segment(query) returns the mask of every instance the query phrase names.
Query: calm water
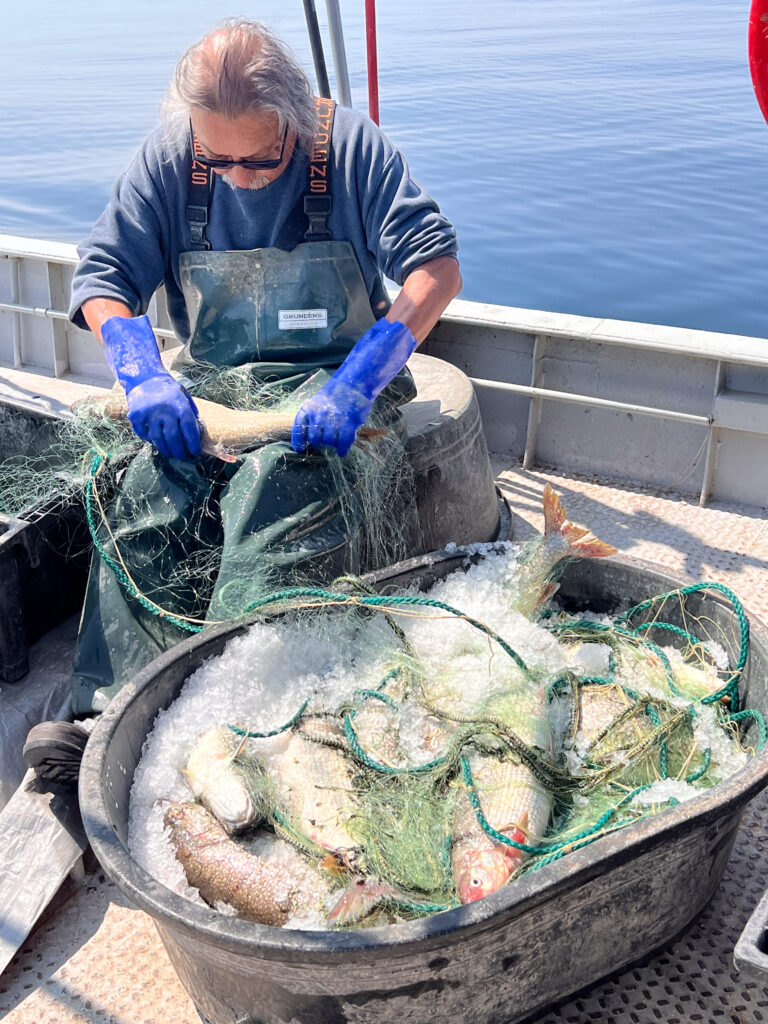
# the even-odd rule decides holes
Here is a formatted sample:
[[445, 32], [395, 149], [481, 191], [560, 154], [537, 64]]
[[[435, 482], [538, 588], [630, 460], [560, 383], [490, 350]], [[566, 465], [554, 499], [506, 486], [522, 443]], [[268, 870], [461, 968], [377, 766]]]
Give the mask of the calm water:
[[[748, 0], [638, 0], [632, 4], [593, 0], [556, 4], [549, 0], [380, 0], [378, 13], [381, 123], [387, 133], [407, 154], [414, 176], [427, 186], [458, 229], [466, 299], [768, 337], [768, 130], [753, 98], [746, 58]], [[220, 4], [195, 0], [134, 0], [129, 4], [39, 0], [32, 6], [4, 4], [0, 96], [0, 232], [69, 241], [82, 239], [107, 200], [112, 182], [155, 122], [160, 99], [179, 54], [229, 12]], [[246, 12], [270, 25], [312, 71], [301, 0], [264, 0]], [[354, 104], [367, 110], [362, 0], [341, 0]], [[318, 15], [325, 22], [326, 4], [317, 0]]]

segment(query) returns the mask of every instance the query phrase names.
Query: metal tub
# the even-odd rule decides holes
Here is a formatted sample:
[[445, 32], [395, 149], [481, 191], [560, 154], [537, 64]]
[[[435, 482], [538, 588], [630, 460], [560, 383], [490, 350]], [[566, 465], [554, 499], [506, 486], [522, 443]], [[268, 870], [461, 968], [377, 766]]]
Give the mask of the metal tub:
[[[145, 737], [158, 710], [168, 707], [193, 671], [246, 626], [208, 630], [156, 660], [115, 698], [100, 720], [87, 746], [80, 778], [80, 800], [86, 829], [96, 854], [107, 873], [137, 906], [153, 917], [175, 969], [202, 1016], [213, 1024], [333, 1024], [406, 1020], [420, 1024], [443, 1020], [512, 1024], [656, 949], [684, 929], [708, 902], [720, 882], [745, 805], [768, 781], [768, 749], [716, 789], [574, 852], [478, 902], [422, 920], [389, 927], [345, 932], [301, 932], [276, 929], [222, 916], [172, 893], [137, 865], [126, 848], [129, 791]], [[681, 581], [628, 558], [572, 562], [562, 581], [561, 604], [572, 610], [616, 611], [681, 585]], [[424, 556], [367, 578], [380, 590], [418, 580], [427, 585], [464, 564], [465, 554]], [[741, 683], [746, 704], [768, 714], [768, 635], [759, 623], [753, 621], [750, 656]], [[693, 594], [687, 606], [727, 627], [734, 616], [728, 605], [716, 596]]]

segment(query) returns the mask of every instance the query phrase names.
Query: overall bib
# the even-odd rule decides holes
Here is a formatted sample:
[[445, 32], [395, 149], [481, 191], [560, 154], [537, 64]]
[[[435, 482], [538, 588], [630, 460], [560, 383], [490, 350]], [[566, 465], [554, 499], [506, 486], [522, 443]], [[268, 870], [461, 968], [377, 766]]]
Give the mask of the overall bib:
[[[152, 659], [189, 635], [158, 611], [205, 624], [237, 618], [252, 600], [285, 586], [326, 582], [343, 573], [360, 573], [372, 568], [365, 522], [351, 526], [341, 502], [340, 478], [349, 476], [354, 459], [339, 460], [335, 452], [295, 453], [287, 442], [275, 442], [246, 453], [230, 464], [204, 455], [196, 464], [166, 458], [146, 444], [117, 479], [117, 491], [99, 531], [99, 540], [113, 553], [117, 549], [145, 603], [132, 596], [98, 554], [94, 553], [75, 655], [72, 700], [75, 714], [103, 710], [113, 695]], [[205, 237], [212, 173], [191, 158], [189, 224], [193, 249], [180, 255], [180, 275], [190, 323], [190, 338], [173, 364], [193, 393], [207, 397], [199, 385], [213, 368], [233, 367], [263, 392], [283, 399], [288, 392], [303, 400], [321, 387], [369, 327], [388, 307], [385, 289], [370, 299], [351, 243], [332, 240], [326, 222], [332, 206], [327, 169], [334, 109], [332, 100], [318, 100], [319, 129], [310, 167], [309, 191], [296, 205], [273, 247], [247, 251], [211, 251]], [[379, 398], [374, 408], [393, 430], [399, 429], [397, 407], [416, 394], [410, 374], [404, 369]], [[406, 534], [414, 529], [411, 521], [393, 524]], [[381, 466], [385, 491], [388, 467]], [[221, 393], [207, 396], [222, 402]]]

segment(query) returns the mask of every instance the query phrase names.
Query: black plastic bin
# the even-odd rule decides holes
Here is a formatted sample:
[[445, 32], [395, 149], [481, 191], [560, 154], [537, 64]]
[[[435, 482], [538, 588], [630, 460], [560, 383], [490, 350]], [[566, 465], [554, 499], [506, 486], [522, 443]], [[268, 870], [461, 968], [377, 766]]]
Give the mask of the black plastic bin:
[[[0, 515], [0, 680], [14, 682], [24, 677], [29, 669], [29, 646], [80, 608], [85, 590], [90, 543], [84, 511], [80, 503], [68, 501], [62, 489], [62, 495], [42, 503], [32, 503], [16, 518]], [[0, 462], [23, 454], [27, 458], [35, 458], [46, 452], [55, 440], [56, 416], [0, 402]]]
[[[658, 948], [687, 926], [710, 900], [721, 879], [745, 805], [768, 781], [768, 750], [763, 750], [736, 774], [711, 791], [568, 855], [478, 902], [424, 919], [388, 927], [344, 932], [305, 932], [276, 929], [217, 914], [168, 890], [139, 867], [126, 848], [130, 788], [143, 743], [157, 712], [173, 703], [188, 676], [247, 627], [218, 627], [187, 641], [154, 662], [116, 697], [99, 721], [87, 746], [80, 778], [80, 802], [87, 834], [104, 869], [136, 905], [152, 916], [179, 977], [202, 1015], [213, 1024], [318, 1024], [458, 1021], [512, 1024]], [[561, 601], [566, 608], [613, 612], [683, 584], [646, 564], [624, 558], [572, 562], [562, 580]], [[467, 562], [464, 552], [422, 557], [367, 578], [381, 591], [417, 580], [427, 586]], [[763, 626], [753, 621], [750, 653], [741, 688], [748, 704], [768, 714], [768, 634]], [[726, 628], [734, 623], [731, 606], [713, 594], [691, 594], [686, 607]]]

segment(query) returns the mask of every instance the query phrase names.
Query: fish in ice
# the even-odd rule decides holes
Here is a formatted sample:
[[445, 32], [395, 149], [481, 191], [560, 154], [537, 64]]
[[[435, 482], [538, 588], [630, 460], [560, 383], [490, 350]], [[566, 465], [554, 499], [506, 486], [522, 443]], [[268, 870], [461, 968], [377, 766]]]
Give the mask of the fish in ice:
[[280, 751], [271, 756], [264, 765], [274, 786], [277, 807], [293, 829], [316, 846], [326, 850], [345, 866], [354, 867], [356, 860], [355, 844], [347, 825], [356, 808], [355, 766], [346, 754], [347, 742], [341, 725], [332, 718], [309, 718], [290, 735]]
[[243, 831], [255, 825], [266, 817], [270, 808], [270, 784], [260, 762], [244, 753], [244, 740], [226, 726], [217, 726], [207, 731], [194, 745], [182, 771], [193, 794], [216, 818], [231, 835]]
[[527, 547], [518, 562], [513, 580], [516, 590], [516, 595], [512, 602], [513, 608], [530, 619], [557, 590], [557, 584], [551, 580], [553, 570], [565, 559], [571, 557], [606, 557], [616, 553], [616, 549], [611, 545], [598, 539], [589, 529], [569, 522], [564, 504], [552, 487], [547, 483], [543, 493], [544, 532], [542, 537]]
[[[529, 766], [507, 751], [495, 752], [478, 748], [466, 754], [473, 788], [486, 822], [495, 830], [515, 842], [533, 847], [545, 833], [553, 810], [553, 794]], [[481, 825], [466, 786], [462, 785], [457, 801], [453, 824], [452, 869], [454, 881], [461, 903], [468, 903], [485, 896], [503, 886], [514, 871], [531, 856], [527, 852], [494, 840]], [[490, 699], [484, 713], [498, 722], [515, 726], [510, 730], [533, 753], [538, 753], [545, 761], [552, 758], [553, 736], [549, 705], [544, 691], [539, 687], [534, 692], [510, 694]]]
[[[552, 811], [552, 796], [529, 768], [512, 760], [474, 751], [468, 757], [473, 786], [485, 819], [493, 829], [515, 842], [533, 846], [546, 831]], [[492, 839], [480, 824], [467, 791], [463, 790], [459, 795], [454, 819], [451, 864], [454, 881], [460, 901], [465, 904], [488, 895], [505, 885], [512, 874], [530, 856], [526, 852]]]
[[[227, 461], [235, 461], [234, 456], [248, 449], [274, 441], [290, 441], [296, 409], [254, 410], [233, 409], [218, 403], [194, 397], [202, 430], [202, 452]], [[115, 389], [105, 396], [92, 396], [78, 400], [71, 405], [72, 411], [85, 415], [102, 415], [115, 420], [127, 419], [128, 411], [127, 398], [122, 390]], [[362, 426], [358, 431], [358, 437], [365, 441], [384, 435], [385, 430]]]
[[291, 917], [323, 909], [323, 902], [331, 891], [330, 876], [326, 877], [289, 845], [281, 840], [274, 841], [282, 847], [280, 859], [256, 855], [234, 840], [208, 810], [198, 803], [172, 803], [164, 812], [164, 823], [177, 859], [183, 868], [189, 885], [197, 889], [204, 900], [212, 906], [220, 902], [230, 904], [243, 919], [266, 925], [283, 926]]
[[[272, 837], [268, 849], [269, 855], [252, 852], [230, 835], [219, 821], [202, 804], [171, 803], [166, 809], [163, 818], [175, 856], [183, 868], [188, 884], [198, 890], [202, 899], [212, 907], [222, 903], [231, 906], [241, 918], [260, 924], [283, 927], [292, 919], [325, 912], [330, 903], [327, 919], [333, 927], [347, 927], [358, 922], [383, 902], [402, 900], [403, 894], [391, 886], [376, 879], [355, 876], [334, 900], [334, 888], [339, 883], [336, 870], [326, 871], [327, 863], [314, 864], [283, 839]], [[418, 898], [409, 902], [418, 904]]]

